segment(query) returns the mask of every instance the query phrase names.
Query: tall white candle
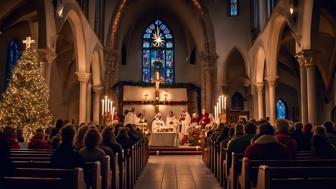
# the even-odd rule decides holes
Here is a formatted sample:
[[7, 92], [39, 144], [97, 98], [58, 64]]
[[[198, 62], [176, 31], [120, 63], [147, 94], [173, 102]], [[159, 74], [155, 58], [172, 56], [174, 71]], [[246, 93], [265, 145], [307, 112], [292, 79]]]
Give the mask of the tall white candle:
[[215, 123], [217, 120], [217, 106], [214, 106], [214, 111]]
[[221, 112], [220, 103], [218, 102], [217, 101], [218, 113], [221, 114]]
[[109, 111], [108, 110], [108, 103], [107, 96], [105, 96], [105, 102], [104, 100], [105, 104], [105, 112]]
[[112, 120], [113, 122], [114, 118], [115, 107], [112, 107]]
[[221, 109], [221, 99], [222, 98], [218, 97], [218, 102], [219, 106], [218, 104], [219, 109]]
[[104, 99], [102, 99], [101, 101], [102, 103], [102, 107], [101, 105], [102, 109], [102, 115], [104, 115], [104, 108], [105, 104], [104, 103]]
[[224, 95], [221, 95], [222, 103], [222, 107], [225, 111], [224, 100]]
[[227, 97], [225, 95], [224, 100], [224, 110], [226, 110], [227, 106]]

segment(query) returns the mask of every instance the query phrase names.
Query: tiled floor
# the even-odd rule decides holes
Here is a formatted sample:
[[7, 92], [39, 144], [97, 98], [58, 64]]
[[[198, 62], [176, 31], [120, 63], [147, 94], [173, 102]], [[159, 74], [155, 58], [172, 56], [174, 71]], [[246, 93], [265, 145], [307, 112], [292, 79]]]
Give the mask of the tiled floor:
[[219, 184], [213, 175], [209, 170], [203, 163], [200, 156], [187, 156], [177, 155], [175, 156], [172, 155], [168, 156], [150, 156], [149, 162], [138, 180], [136, 184], [135, 189], [219, 189], [221, 188]]

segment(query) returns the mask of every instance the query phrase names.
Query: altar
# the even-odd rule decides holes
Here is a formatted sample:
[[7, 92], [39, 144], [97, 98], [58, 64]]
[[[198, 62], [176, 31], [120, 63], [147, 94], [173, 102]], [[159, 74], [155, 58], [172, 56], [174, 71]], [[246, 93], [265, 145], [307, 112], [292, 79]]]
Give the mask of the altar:
[[149, 141], [149, 145], [152, 146], [170, 146], [174, 147], [178, 146], [178, 142], [177, 133], [175, 132], [153, 132], [150, 137]]

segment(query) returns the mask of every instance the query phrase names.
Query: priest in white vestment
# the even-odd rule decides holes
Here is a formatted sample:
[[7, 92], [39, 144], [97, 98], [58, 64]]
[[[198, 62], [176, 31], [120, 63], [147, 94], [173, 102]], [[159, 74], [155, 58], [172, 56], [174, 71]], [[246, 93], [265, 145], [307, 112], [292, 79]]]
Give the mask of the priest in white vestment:
[[169, 111], [169, 115], [167, 116], [166, 123], [166, 127], [169, 128], [173, 128], [173, 131], [177, 133], [179, 132], [179, 123], [178, 119], [177, 119], [172, 111]]
[[161, 128], [164, 128], [165, 126], [164, 121], [163, 121], [161, 113], [157, 113], [154, 120], [153, 119], [152, 126], [152, 132], [159, 132], [157, 131]]
[[188, 135], [188, 129], [190, 125], [191, 121], [191, 117], [189, 113], [183, 109], [182, 110], [181, 108], [182, 112], [180, 116], [179, 120], [181, 124], [181, 130], [180, 134], [181, 133], [180, 137], [183, 137], [184, 135]]
[[124, 122], [124, 126], [128, 124], [134, 124], [134, 125], [138, 124], [139, 120], [138, 116], [136, 115], [135, 110], [133, 107], [125, 116]]

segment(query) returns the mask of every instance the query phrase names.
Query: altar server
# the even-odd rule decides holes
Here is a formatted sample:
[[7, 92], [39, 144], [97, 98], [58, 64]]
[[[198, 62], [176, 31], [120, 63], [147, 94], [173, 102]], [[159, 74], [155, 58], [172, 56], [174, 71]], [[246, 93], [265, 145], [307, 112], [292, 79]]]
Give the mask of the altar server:
[[179, 120], [181, 124], [181, 137], [185, 136], [183, 135], [188, 135], [188, 129], [191, 121], [191, 117], [189, 113], [185, 110], [182, 108], [181, 110], [182, 112], [180, 116]]
[[152, 132], [158, 132], [159, 129], [165, 127], [164, 121], [163, 121], [161, 113], [157, 113], [155, 116], [155, 118], [152, 123]]
[[179, 126], [179, 122], [178, 119], [177, 119], [172, 111], [169, 111], [169, 115], [167, 116], [166, 123], [166, 127], [171, 128], [175, 129], [174, 130], [174, 132], [179, 132], [177, 131], [178, 129], [176, 128], [180, 128], [177, 126]]
[[124, 126], [128, 124], [132, 124], [136, 125], [139, 121], [139, 119], [136, 114], [135, 111], [135, 109], [133, 108], [125, 115]]

